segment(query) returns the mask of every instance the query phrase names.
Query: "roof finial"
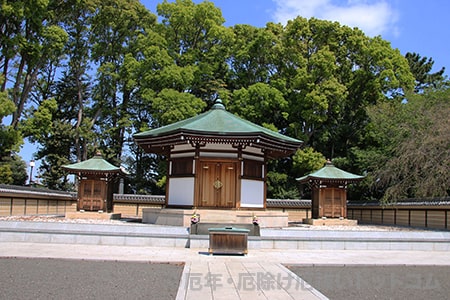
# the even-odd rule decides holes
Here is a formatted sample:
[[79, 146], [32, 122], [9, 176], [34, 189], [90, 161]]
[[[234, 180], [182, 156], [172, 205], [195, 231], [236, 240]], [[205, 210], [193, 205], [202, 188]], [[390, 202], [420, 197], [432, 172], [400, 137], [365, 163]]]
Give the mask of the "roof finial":
[[223, 104], [221, 99], [217, 99], [212, 107], [212, 109], [221, 109], [225, 110], [225, 106]]

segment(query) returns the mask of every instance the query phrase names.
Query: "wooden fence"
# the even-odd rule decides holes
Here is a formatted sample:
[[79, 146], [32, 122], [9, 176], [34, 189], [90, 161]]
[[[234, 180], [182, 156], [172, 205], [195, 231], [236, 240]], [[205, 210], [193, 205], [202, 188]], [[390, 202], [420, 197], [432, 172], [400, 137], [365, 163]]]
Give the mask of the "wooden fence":
[[[354, 201], [350, 201], [347, 208], [348, 218], [357, 220], [361, 224], [393, 225], [448, 230], [450, 226], [450, 198], [443, 199], [409, 199], [387, 206], [382, 206], [378, 203], [374, 202], [363, 203]], [[71, 193], [34, 188], [0, 185], [0, 216], [27, 215], [63, 215], [69, 212], [76, 212], [77, 198], [76, 193]], [[157, 208], [164, 207], [165, 201], [165, 196], [146, 195], [114, 194], [113, 202], [114, 206], [114, 212], [129, 217], [142, 217], [142, 208]], [[267, 199], [267, 210], [289, 212], [289, 222], [301, 222], [305, 218], [311, 218], [311, 200], [303, 200]]]
[[359, 223], [366, 224], [391, 225], [415, 227], [435, 229], [444, 229], [448, 230], [450, 225], [450, 198], [439, 199], [408, 199], [400, 201], [394, 204], [383, 206], [376, 202], [363, 203], [357, 202], [349, 202], [347, 209], [349, 219], [356, 219]]
[[0, 185], [0, 216], [33, 215], [64, 215], [68, 212], [75, 212], [77, 207], [77, 200], [76, 193], [63, 192], [51, 190], [36, 188], [22, 187], [6, 185]]

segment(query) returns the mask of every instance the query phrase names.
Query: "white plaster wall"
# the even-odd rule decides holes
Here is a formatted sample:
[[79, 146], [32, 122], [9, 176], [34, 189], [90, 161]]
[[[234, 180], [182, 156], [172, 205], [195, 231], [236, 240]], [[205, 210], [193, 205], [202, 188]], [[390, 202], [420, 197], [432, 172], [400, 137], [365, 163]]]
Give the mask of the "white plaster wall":
[[168, 205], [193, 205], [194, 201], [194, 177], [187, 178], [169, 178], [169, 186]]
[[254, 180], [242, 179], [241, 182], [241, 207], [245, 207], [264, 208], [264, 181], [258, 181]]
[[202, 157], [207, 157], [218, 158], [216, 157], [225, 158], [232, 158], [236, 159], [237, 157], [237, 153], [227, 153], [209, 152], [201, 152], [200, 155]]

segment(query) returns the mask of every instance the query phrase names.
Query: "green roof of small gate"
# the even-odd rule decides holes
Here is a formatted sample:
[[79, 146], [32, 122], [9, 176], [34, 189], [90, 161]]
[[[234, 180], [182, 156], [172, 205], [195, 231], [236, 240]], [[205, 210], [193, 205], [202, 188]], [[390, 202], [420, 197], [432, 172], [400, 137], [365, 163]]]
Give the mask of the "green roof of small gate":
[[139, 133], [133, 135], [137, 142], [149, 138], [160, 137], [177, 133], [188, 133], [193, 134], [219, 136], [224, 137], [228, 135], [238, 137], [255, 136], [259, 135], [280, 142], [289, 144], [292, 147], [300, 147], [302, 141], [286, 136], [243, 119], [227, 111], [221, 101], [217, 100], [210, 110], [196, 116], [168, 125], [158, 128]]
[[302, 177], [295, 179], [301, 182], [306, 182], [312, 180], [322, 180], [324, 181], [329, 180], [352, 181], [357, 181], [362, 180], [365, 176], [358, 175], [347, 172], [336, 167], [330, 162], [328, 161], [324, 167], [312, 173]]
[[115, 166], [103, 159], [101, 155], [98, 154], [90, 159], [81, 162], [63, 166], [63, 168], [69, 171], [76, 172], [76, 173], [80, 172], [108, 173], [127, 173], [119, 167]]

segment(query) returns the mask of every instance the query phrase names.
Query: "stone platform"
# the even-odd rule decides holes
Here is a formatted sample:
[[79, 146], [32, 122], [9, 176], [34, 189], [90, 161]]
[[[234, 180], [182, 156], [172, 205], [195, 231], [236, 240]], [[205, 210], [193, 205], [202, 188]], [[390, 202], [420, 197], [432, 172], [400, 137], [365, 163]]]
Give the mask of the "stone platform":
[[[167, 226], [126, 223], [119, 224], [114, 222], [104, 223], [84, 223], [28, 221], [0, 221], [0, 243], [36, 243], [67, 244], [72, 247], [76, 245], [87, 245], [143, 247], [167, 247], [171, 249], [182, 248], [193, 248], [197, 254], [206, 252], [209, 246], [209, 236], [190, 234], [188, 228], [177, 226]], [[308, 228], [288, 227], [290, 228], [261, 228], [260, 236], [248, 236], [248, 243], [249, 255], [270, 250], [280, 250], [279, 257], [283, 256], [286, 251], [315, 251], [319, 250], [333, 251], [333, 258], [336, 255], [334, 251], [370, 250], [411, 251], [422, 251], [430, 256], [429, 251], [450, 252], [450, 231], [432, 231], [408, 230], [386, 231], [319, 230]], [[153, 257], [146, 250], [147, 257]], [[296, 262], [304, 261], [301, 257]], [[386, 253], [386, 258], [390, 255]]]
[[116, 220], [121, 219], [121, 213], [107, 213], [99, 211], [100, 212], [94, 212], [90, 211], [88, 212], [79, 211], [75, 212], [68, 212], [65, 214], [65, 218], [70, 219], [87, 219], [108, 220]]
[[359, 223], [358, 222], [357, 220], [344, 219], [334, 218], [324, 218], [326, 219], [320, 218], [322, 219], [303, 219], [303, 224], [307, 224], [315, 226], [355, 226]]
[[191, 225], [191, 216], [195, 213], [199, 218], [200, 223], [208, 223], [237, 224], [252, 224], [253, 217], [256, 216], [261, 228], [279, 228], [288, 227], [288, 213], [284, 212], [265, 210], [257, 210], [253, 211], [249, 210], [232, 210], [192, 209], [152, 208], [143, 208], [142, 213], [142, 223], [161, 225], [179, 226], [188, 227]]

